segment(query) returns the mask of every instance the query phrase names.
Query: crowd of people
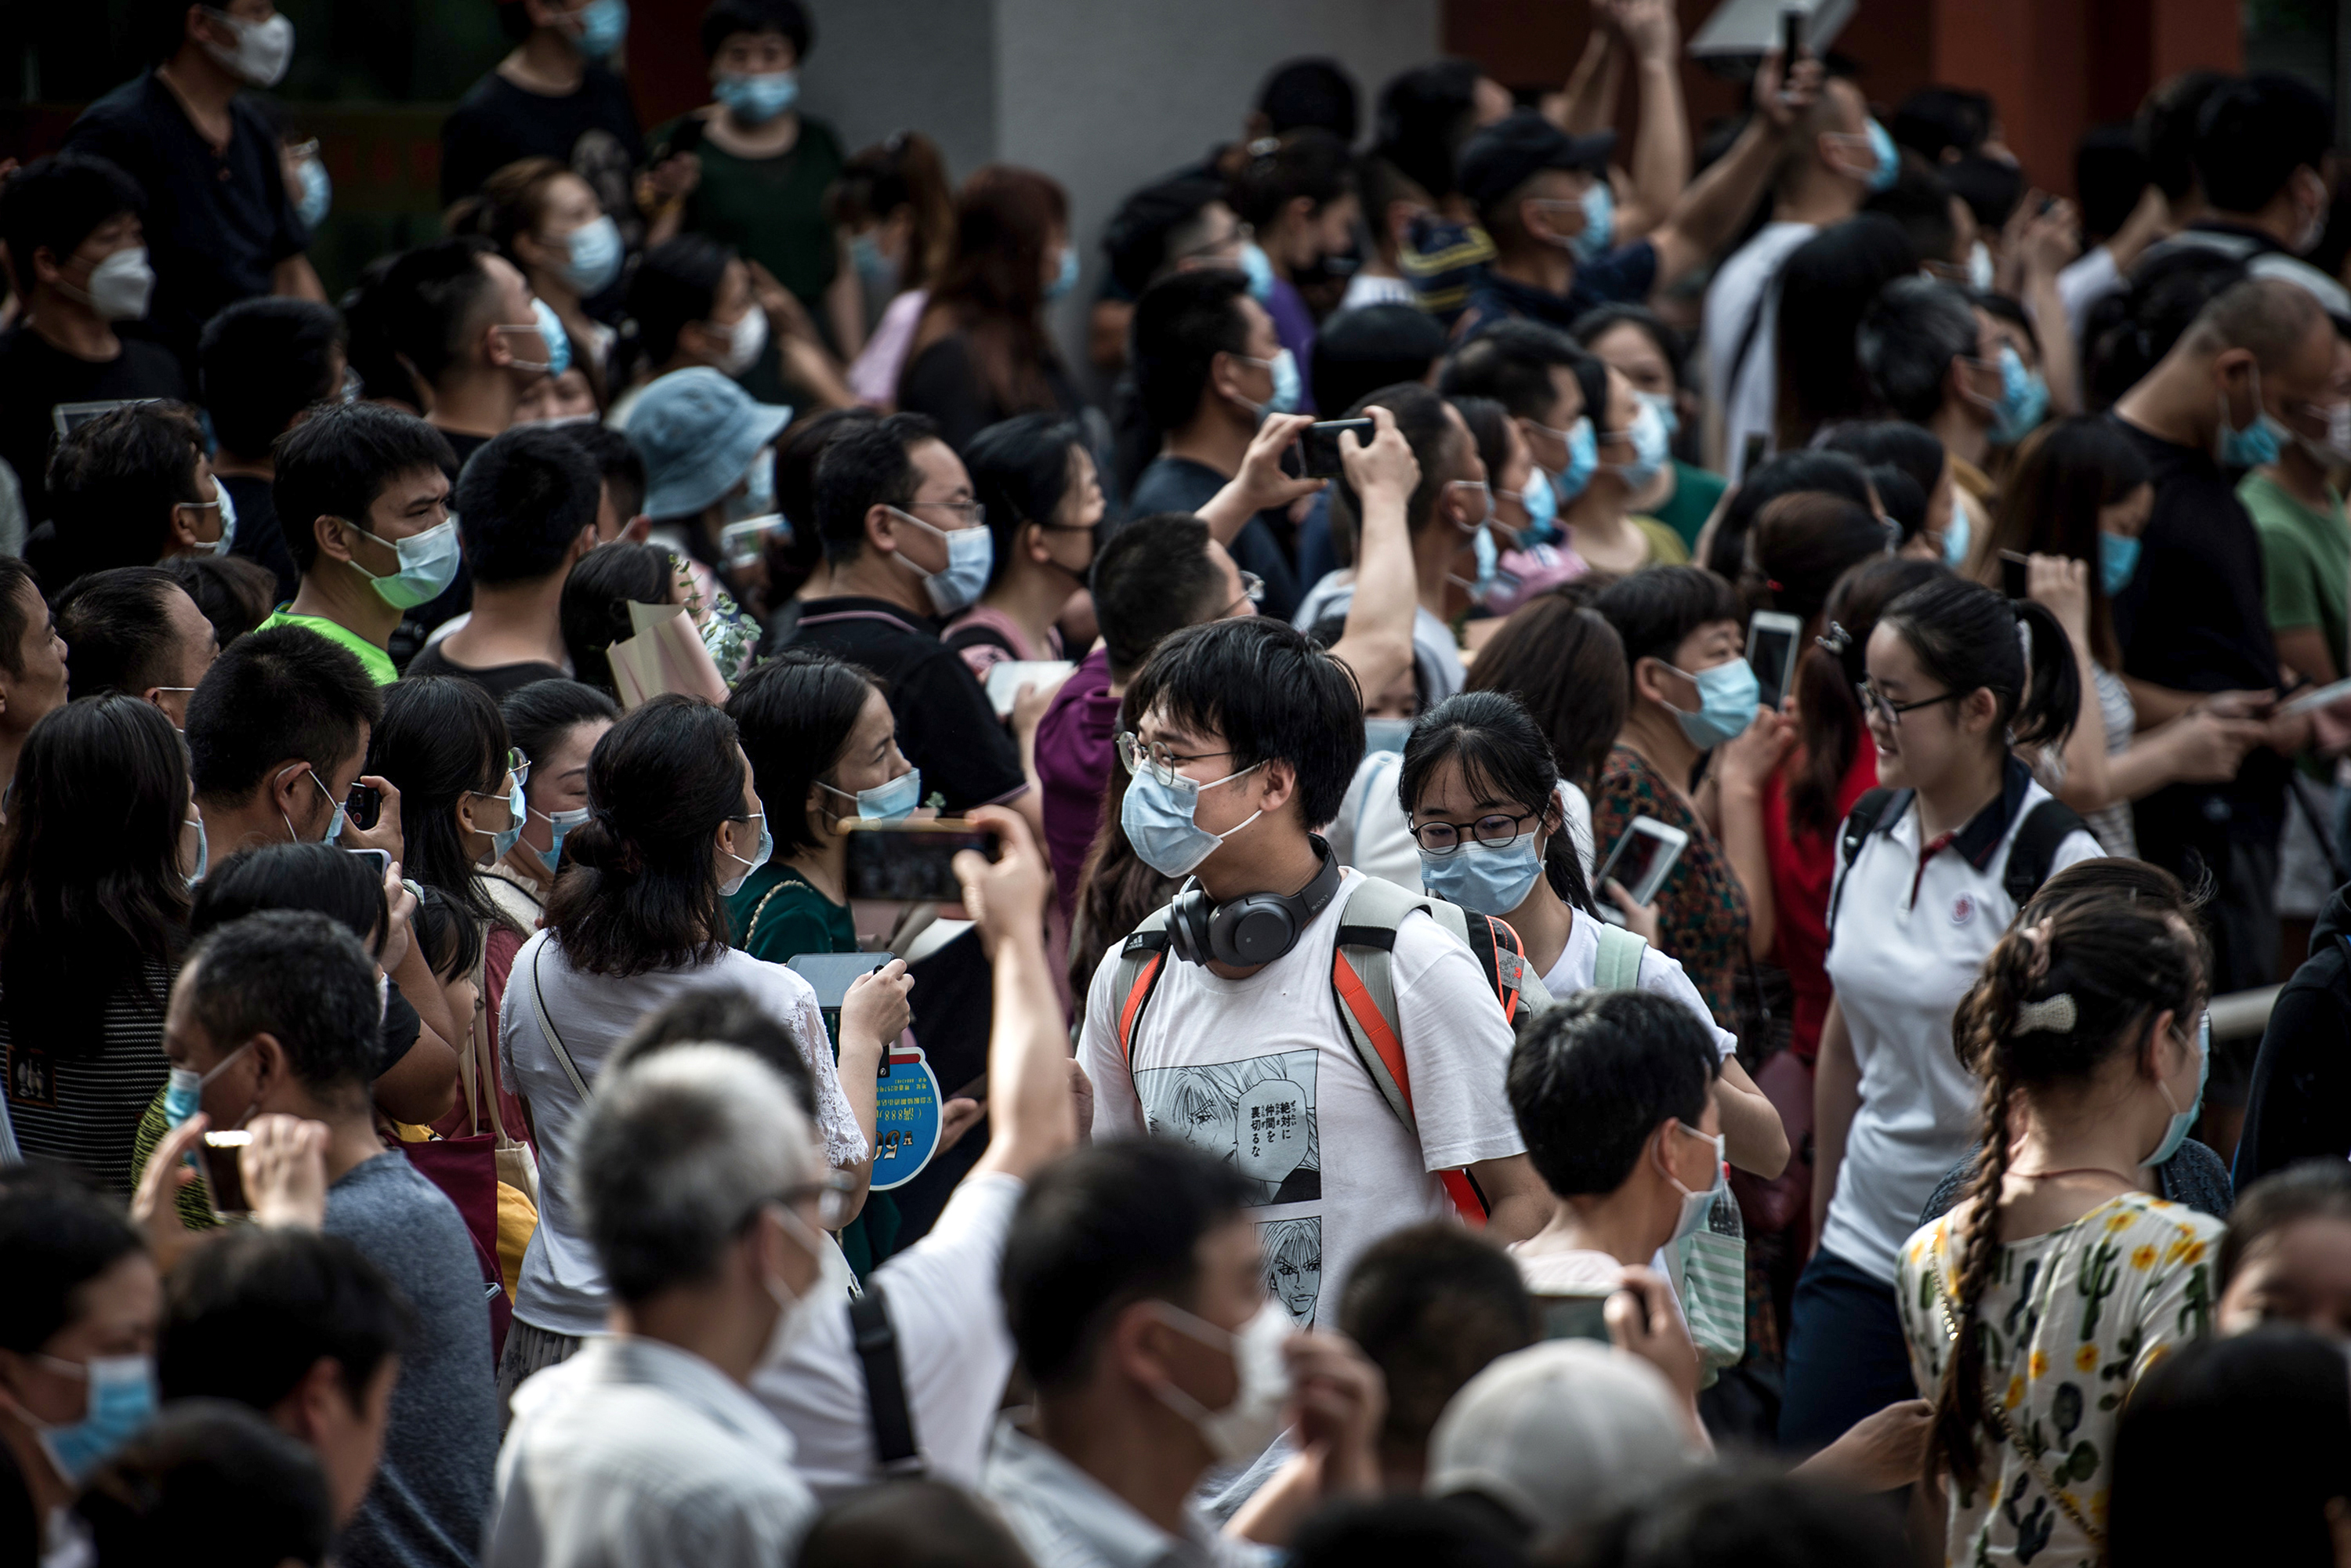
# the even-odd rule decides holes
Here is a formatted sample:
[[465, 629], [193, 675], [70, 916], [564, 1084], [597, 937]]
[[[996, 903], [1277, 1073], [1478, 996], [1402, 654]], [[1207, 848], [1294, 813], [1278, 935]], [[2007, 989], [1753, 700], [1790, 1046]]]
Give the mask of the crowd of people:
[[513, 48], [445, 122], [443, 235], [370, 262], [334, 300], [306, 256], [332, 187], [266, 95], [302, 41], [267, 0], [158, 3], [147, 68], [0, 184], [0, 1561], [372, 1568], [1350, 1563], [1667, 1565], [2351, 1562], [2351, 222], [2327, 100], [2290, 76], [2179, 75], [2058, 171], [2022, 168], [1983, 94], [1939, 86], [1881, 105], [1855, 60], [1764, 53], [1732, 120], [1693, 124], [1666, 0], [1593, 0], [1591, 42], [1567, 81], [1517, 89], [1456, 58], [1360, 90], [1326, 58], [1281, 63], [1226, 143], [1120, 204], [1076, 353], [1052, 329], [1091, 222], [1046, 170], [948, 167], [918, 128], [855, 152], [797, 106], [819, 40], [798, 0], [712, 0], [698, 26], [712, 101], [647, 131], [632, 107], [623, 0], [501, 0]]

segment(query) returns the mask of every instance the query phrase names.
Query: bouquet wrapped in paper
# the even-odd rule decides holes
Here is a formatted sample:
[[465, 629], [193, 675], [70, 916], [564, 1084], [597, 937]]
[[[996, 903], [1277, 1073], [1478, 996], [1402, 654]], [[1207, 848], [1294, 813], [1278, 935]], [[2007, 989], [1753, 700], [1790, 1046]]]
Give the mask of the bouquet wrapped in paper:
[[729, 692], [687, 611], [682, 606], [630, 601], [628, 606], [633, 634], [606, 649], [622, 709], [630, 712], [654, 695], [674, 692], [724, 706]]

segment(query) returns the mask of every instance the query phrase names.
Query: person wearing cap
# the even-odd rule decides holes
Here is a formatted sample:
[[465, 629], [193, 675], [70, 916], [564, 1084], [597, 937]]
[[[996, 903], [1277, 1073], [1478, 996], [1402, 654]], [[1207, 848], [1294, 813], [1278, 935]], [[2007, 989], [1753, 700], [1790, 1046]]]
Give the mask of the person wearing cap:
[[1474, 1504], [1495, 1524], [1531, 1547], [1655, 1497], [1706, 1458], [1711, 1448], [1688, 1401], [1646, 1359], [1588, 1339], [1554, 1339], [1500, 1357], [1467, 1384], [1438, 1420], [1430, 1437], [1426, 1495]]
[[737, 609], [713, 564], [727, 559], [723, 534], [728, 525], [760, 518], [777, 521], [773, 442], [792, 418], [789, 407], [758, 403], [731, 378], [705, 366], [664, 375], [645, 388], [629, 414], [626, 433], [643, 460], [646, 485], [641, 510], [652, 520], [646, 538], [667, 547], [687, 568], [704, 608], [704, 638], [722, 675], [731, 683], [747, 672], [760, 634], [758, 623]]
[[1625, 246], [1612, 246], [1615, 208], [1606, 162], [1616, 141], [1614, 131], [1573, 136], [1534, 110], [1520, 110], [1477, 132], [1461, 149], [1457, 182], [1498, 251], [1475, 281], [1456, 336], [1465, 339], [1490, 320], [1526, 316], [1564, 330], [1587, 310], [1604, 303], [1642, 300], [1696, 269], [1732, 237], [1814, 88], [1818, 67], [1802, 65], [1791, 91], [1782, 95], [1777, 55], [1767, 56], [1755, 79], [1758, 110], [1729, 151], [1684, 190], [1654, 230]]

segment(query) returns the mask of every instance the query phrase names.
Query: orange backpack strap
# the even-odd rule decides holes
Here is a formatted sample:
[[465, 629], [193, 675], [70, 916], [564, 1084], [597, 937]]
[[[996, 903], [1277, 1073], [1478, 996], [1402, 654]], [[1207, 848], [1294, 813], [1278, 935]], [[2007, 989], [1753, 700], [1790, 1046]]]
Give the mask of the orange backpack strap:
[[1165, 970], [1169, 946], [1164, 907], [1148, 918], [1122, 946], [1119, 966], [1114, 977], [1114, 992], [1120, 998], [1116, 1031], [1122, 1060], [1133, 1070], [1133, 1044], [1142, 1014]]

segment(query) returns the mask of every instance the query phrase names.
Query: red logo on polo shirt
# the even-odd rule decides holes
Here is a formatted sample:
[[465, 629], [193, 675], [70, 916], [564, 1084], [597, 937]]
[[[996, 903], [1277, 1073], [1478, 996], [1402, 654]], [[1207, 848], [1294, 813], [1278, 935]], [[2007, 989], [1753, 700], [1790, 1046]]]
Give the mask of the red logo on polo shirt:
[[1963, 925], [1969, 922], [1976, 912], [1976, 903], [1971, 894], [1962, 892], [1955, 899], [1951, 909], [1950, 919], [1955, 925]]

